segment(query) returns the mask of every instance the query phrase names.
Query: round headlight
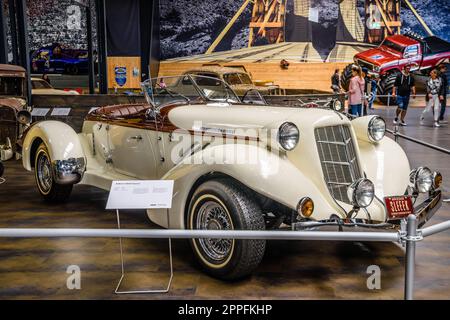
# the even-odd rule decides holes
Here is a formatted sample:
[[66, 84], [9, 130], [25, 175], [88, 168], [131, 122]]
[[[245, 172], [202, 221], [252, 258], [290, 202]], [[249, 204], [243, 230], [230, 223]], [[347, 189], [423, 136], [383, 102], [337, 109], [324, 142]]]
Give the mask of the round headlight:
[[367, 207], [371, 204], [373, 200], [375, 195], [374, 190], [374, 185], [369, 179], [361, 178], [350, 185], [347, 190], [347, 195], [353, 206], [363, 208]]
[[383, 118], [376, 116], [371, 119], [368, 126], [368, 133], [369, 137], [373, 142], [377, 142], [381, 140], [385, 135], [386, 128], [386, 124]]
[[435, 171], [433, 174], [433, 185], [434, 189], [438, 189], [441, 185], [443, 180], [442, 174], [439, 172]]
[[299, 140], [299, 131], [296, 125], [292, 123], [288, 122], [282, 124], [279, 129], [278, 132], [278, 141], [281, 147], [286, 150], [289, 151], [294, 149], [297, 144]]
[[343, 108], [342, 102], [339, 100], [335, 100], [333, 104], [333, 109], [336, 111], [341, 112]]
[[412, 170], [410, 174], [410, 181], [414, 186], [415, 190], [420, 193], [424, 193], [430, 191], [433, 185], [433, 174], [431, 170], [429, 168], [425, 167], [419, 167], [419, 168]]
[[314, 204], [311, 198], [307, 197], [303, 197], [299, 202], [297, 206], [297, 211], [300, 217], [309, 218], [312, 214], [314, 210]]

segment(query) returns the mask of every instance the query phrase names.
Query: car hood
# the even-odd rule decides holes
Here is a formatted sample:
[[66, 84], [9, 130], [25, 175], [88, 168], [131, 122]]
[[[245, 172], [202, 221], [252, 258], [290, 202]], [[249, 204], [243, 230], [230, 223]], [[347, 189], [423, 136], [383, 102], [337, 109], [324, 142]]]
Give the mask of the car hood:
[[381, 66], [382, 65], [391, 62], [396, 61], [400, 58], [399, 57], [391, 53], [386, 50], [383, 50], [379, 48], [374, 48], [358, 54], [355, 57], [355, 59], [359, 59], [370, 63], [377, 66]]
[[26, 105], [26, 101], [25, 99], [10, 97], [12, 98], [0, 98], [0, 106], [4, 106], [12, 108], [18, 110], [16, 111], [20, 111]]
[[68, 91], [56, 89], [32, 89], [32, 94], [49, 95], [74, 95], [79, 94], [74, 91]]
[[349, 123], [348, 119], [342, 115], [330, 110], [325, 109], [276, 107], [262, 106], [236, 105], [231, 106], [227, 105], [214, 104], [212, 105], [194, 105], [177, 107], [171, 110], [168, 115], [170, 121], [174, 126], [183, 130], [194, 131], [207, 131], [216, 132], [224, 134], [234, 135], [258, 138], [259, 136], [258, 130], [265, 129], [272, 129], [277, 130], [281, 124], [288, 121], [296, 124], [301, 134], [303, 130], [310, 130], [317, 127]]

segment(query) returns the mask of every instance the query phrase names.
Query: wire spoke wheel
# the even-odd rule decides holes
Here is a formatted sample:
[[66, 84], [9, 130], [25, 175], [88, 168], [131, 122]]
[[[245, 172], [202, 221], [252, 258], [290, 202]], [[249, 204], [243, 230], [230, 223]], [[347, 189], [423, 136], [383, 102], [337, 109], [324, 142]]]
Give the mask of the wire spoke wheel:
[[[191, 197], [186, 219], [186, 225], [188, 229], [217, 230], [265, 230], [264, 218], [260, 208], [247, 189], [231, 179], [220, 178], [209, 180], [199, 185]], [[226, 239], [198, 238], [189, 240], [193, 251], [199, 265], [209, 274], [215, 277], [228, 280], [241, 278], [250, 274], [261, 262], [265, 249], [265, 240], [239, 239]]]
[[[217, 230], [232, 230], [232, 224], [231, 219], [226, 210], [218, 203], [214, 201], [205, 201], [199, 209], [196, 221], [196, 229]], [[199, 243], [204, 251], [210, 259], [217, 262], [221, 262], [228, 257], [232, 249], [234, 239], [199, 239]]]
[[41, 152], [38, 157], [36, 171], [37, 169], [37, 181], [39, 185], [39, 186], [44, 193], [48, 193], [51, 189], [53, 181], [52, 173], [51, 168], [51, 164], [48, 156], [45, 152]]

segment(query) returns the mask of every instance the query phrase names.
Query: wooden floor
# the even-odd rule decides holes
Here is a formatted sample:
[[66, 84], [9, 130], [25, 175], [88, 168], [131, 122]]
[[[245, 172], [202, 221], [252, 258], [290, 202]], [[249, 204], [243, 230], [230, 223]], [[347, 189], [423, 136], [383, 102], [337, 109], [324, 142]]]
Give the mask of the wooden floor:
[[[174, 241], [174, 262], [175, 274], [170, 294], [115, 296], [114, 289], [120, 275], [119, 244], [117, 239], [58, 238], [54, 239], [0, 239], [0, 299], [210, 299], [403, 299], [404, 253], [400, 247], [392, 243], [301, 242], [274, 241], [269, 243], [264, 260], [253, 276], [239, 282], [227, 283], [213, 279], [198, 270], [192, 257], [188, 244], [182, 240]], [[67, 204], [54, 206], [42, 202], [37, 193], [31, 174], [22, 169], [20, 162], [8, 161], [6, 165], [6, 183], [0, 186], [0, 228], [80, 227], [85, 228], [116, 228], [114, 212], [104, 210], [107, 193], [87, 186], [75, 186], [71, 200]], [[450, 299], [450, 231], [426, 239], [418, 244], [415, 298], [420, 299]], [[126, 265], [129, 275], [125, 280], [124, 289], [144, 289], [150, 287], [164, 286], [168, 275], [167, 240], [139, 240], [125, 239]], [[439, 169], [447, 179], [444, 187], [445, 197], [450, 198], [450, 176], [449, 157], [409, 143], [402, 143], [408, 153], [413, 167], [422, 164]], [[415, 137], [450, 148], [450, 132], [447, 126], [436, 130], [430, 126], [418, 127], [418, 109], [410, 109], [410, 126], [402, 130]], [[144, 211], [130, 211], [122, 214], [123, 228], [147, 228], [156, 227], [148, 221]], [[378, 265], [381, 269], [381, 290], [368, 290], [366, 286], [367, 275], [366, 270], [369, 265]], [[67, 268], [71, 265], [78, 265], [81, 269], [81, 290], [68, 290], [66, 286]], [[450, 219], [450, 204], [444, 204], [431, 223]], [[380, 111], [390, 119], [392, 112]]]

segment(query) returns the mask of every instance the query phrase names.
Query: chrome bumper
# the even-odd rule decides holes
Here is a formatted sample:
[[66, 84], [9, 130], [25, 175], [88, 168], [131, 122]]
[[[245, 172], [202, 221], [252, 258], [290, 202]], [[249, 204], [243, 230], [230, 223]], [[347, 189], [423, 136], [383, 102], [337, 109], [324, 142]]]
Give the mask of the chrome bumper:
[[[366, 219], [341, 219], [335, 218], [333, 219], [318, 221], [303, 221], [295, 223], [291, 226], [295, 230], [310, 230], [333, 231], [386, 231], [399, 230], [401, 226], [401, 220], [389, 220], [386, 222], [377, 223]], [[442, 203], [441, 199], [442, 195], [440, 190], [430, 192], [430, 193], [428, 198], [420, 204], [414, 208], [414, 214], [417, 218], [418, 226], [420, 228], [426, 223], [427, 223], [440, 207]]]
[[441, 192], [442, 191], [438, 190], [430, 193], [429, 198], [416, 207], [415, 207], [414, 211], [417, 218], [418, 226], [420, 228], [431, 219], [431, 218], [442, 205], [442, 197]]
[[55, 181], [59, 184], [75, 184], [81, 181], [86, 168], [85, 159], [83, 158], [71, 158], [66, 160], [59, 160], [53, 161], [52, 165]]

